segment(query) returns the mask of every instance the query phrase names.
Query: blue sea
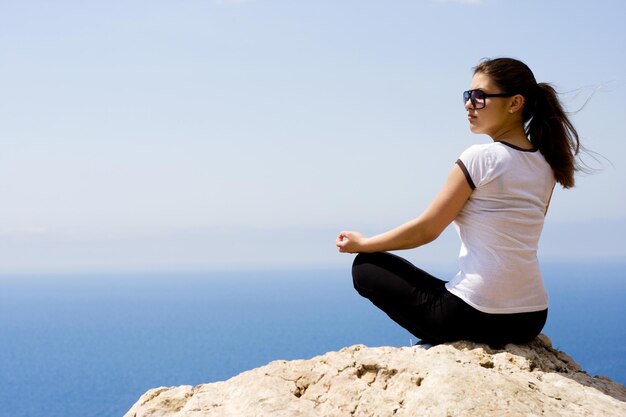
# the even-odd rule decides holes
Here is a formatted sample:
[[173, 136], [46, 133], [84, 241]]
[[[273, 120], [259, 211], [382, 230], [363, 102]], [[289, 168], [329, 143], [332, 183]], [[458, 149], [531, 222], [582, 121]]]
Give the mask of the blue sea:
[[[413, 337], [353, 290], [349, 270], [296, 269], [290, 270], [225, 272], [61, 275], [0, 277], [0, 417], [89, 417], [122, 416], [146, 390], [157, 386], [193, 385], [227, 379], [245, 370], [260, 366], [277, 359], [309, 358], [353, 344], [407, 346]], [[542, 265], [550, 298], [549, 319], [544, 331], [558, 348], [567, 352], [593, 376], [600, 373], [626, 385], [626, 263]], [[442, 276], [450, 276], [450, 271], [441, 271]]]

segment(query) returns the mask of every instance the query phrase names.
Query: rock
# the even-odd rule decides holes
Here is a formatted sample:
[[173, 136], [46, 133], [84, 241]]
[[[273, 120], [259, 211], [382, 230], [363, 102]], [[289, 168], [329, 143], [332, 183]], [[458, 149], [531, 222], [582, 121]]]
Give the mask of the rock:
[[488, 346], [464, 341], [439, 345], [426, 349], [415, 347], [370, 347], [355, 345], [306, 360], [274, 361], [262, 367], [244, 372], [226, 381], [199, 385], [152, 389], [141, 396], [124, 417], [259, 416], [287, 417], [308, 416], [393, 416], [397, 417], [434, 416], [593, 416], [626, 416], [626, 387], [605, 377], [592, 377], [582, 370], [568, 355], [553, 348], [548, 337], [541, 335], [527, 345], [508, 345], [501, 349], [493, 349]]

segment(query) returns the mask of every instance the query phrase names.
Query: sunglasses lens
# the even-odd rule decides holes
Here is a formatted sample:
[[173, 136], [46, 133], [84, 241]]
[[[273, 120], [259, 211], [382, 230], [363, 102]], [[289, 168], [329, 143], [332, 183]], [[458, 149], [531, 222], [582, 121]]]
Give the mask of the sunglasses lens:
[[479, 90], [472, 90], [471, 93], [471, 99], [472, 103], [476, 109], [484, 108], [485, 106], [485, 99], [483, 91]]
[[463, 101], [464, 107], [469, 99], [471, 101], [472, 107], [475, 109], [485, 108], [485, 101], [484, 92], [481, 90], [470, 90], [463, 93]]

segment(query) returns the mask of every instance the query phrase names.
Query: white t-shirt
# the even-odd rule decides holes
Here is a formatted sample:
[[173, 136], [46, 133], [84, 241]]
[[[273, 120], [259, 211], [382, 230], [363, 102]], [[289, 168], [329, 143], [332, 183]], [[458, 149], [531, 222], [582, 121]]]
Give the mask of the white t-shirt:
[[547, 308], [548, 302], [537, 258], [538, 243], [543, 226], [546, 211], [555, 183], [552, 169], [538, 150], [525, 150], [503, 142], [495, 142], [488, 144], [472, 146], [462, 153], [457, 162], [474, 191], [454, 222], [461, 241], [459, 260], [460, 272], [445, 286], [449, 291], [480, 311], [488, 313], [515, 313], [539, 311]]

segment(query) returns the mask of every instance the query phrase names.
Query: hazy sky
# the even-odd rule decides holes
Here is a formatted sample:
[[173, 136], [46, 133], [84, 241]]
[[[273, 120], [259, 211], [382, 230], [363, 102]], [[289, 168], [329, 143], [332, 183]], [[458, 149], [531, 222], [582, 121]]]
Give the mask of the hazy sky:
[[[335, 253], [334, 238], [342, 228], [376, 234], [418, 215], [434, 196], [460, 153], [471, 144], [488, 142], [489, 138], [470, 134], [460, 94], [470, 83], [472, 68], [484, 57], [511, 56], [527, 62], [539, 81], [555, 83], [570, 110], [576, 110], [595, 91], [590, 103], [572, 118], [586, 146], [609, 159], [599, 173], [579, 177], [576, 189], [555, 192], [539, 254], [543, 260], [625, 259], [626, 209], [626, 136], [623, 125], [626, 118], [626, 1], [547, 1], [480, 0], [346, 1], [198, 0], [0, 1], [0, 273], [161, 270], [349, 265], [353, 256]], [[404, 254], [416, 262], [454, 264], [459, 249], [454, 231], [449, 229], [438, 243]]]

